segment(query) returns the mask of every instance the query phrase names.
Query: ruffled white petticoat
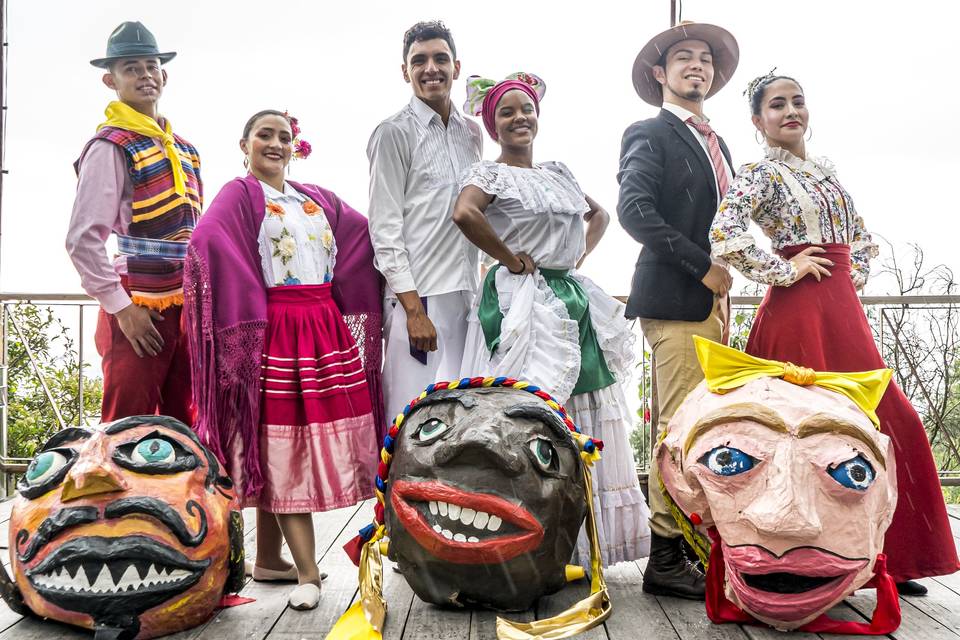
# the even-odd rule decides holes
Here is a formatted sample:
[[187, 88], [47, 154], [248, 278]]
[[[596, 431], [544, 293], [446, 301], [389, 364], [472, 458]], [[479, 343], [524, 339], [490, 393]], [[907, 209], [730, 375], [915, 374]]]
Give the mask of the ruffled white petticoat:
[[[601, 390], [570, 396], [580, 372], [579, 328], [576, 320], [571, 320], [563, 302], [555, 295], [539, 272], [524, 276], [514, 275], [502, 268], [495, 273], [500, 308], [503, 315], [500, 344], [491, 358], [477, 314], [478, 299], [470, 316], [461, 377], [508, 376], [531, 382], [552, 395], [566, 410], [582, 432], [605, 442], [602, 457], [593, 468], [594, 505], [604, 566], [646, 557], [650, 547], [649, 511], [638, 482], [629, 436], [632, 421], [623, 386], [629, 384], [633, 365], [633, 344], [636, 339], [624, 316], [624, 305], [605, 293], [589, 279], [574, 271], [569, 273], [583, 288], [589, 299], [590, 318], [607, 366], [618, 382]], [[586, 538], [582, 532], [578, 544], [578, 556], [584, 560], [590, 556]]]

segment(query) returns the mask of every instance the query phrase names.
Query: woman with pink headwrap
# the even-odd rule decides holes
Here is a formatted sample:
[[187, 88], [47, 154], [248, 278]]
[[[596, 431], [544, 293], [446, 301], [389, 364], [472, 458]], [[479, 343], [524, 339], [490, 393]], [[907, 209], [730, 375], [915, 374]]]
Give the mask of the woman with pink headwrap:
[[[624, 306], [576, 270], [586, 256], [596, 247], [610, 219], [606, 211], [582, 191], [569, 169], [562, 162], [533, 162], [533, 143], [538, 131], [538, 114], [545, 87], [543, 80], [532, 74], [516, 72], [500, 83], [474, 76], [469, 78], [465, 111], [481, 116], [488, 134], [501, 145], [498, 160], [477, 162], [465, 173], [452, 217], [466, 237], [497, 262], [486, 274], [470, 316], [461, 376], [509, 376], [529, 381], [556, 397], [584, 433], [604, 441], [603, 457], [595, 471], [594, 504], [604, 565], [637, 559], [649, 555], [648, 509], [638, 483], [627, 433], [632, 420], [622, 385], [628, 382], [633, 365], [633, 335], [624, 318]], [[587, 558], [585, 537], [581, 535], [580, 555]]]

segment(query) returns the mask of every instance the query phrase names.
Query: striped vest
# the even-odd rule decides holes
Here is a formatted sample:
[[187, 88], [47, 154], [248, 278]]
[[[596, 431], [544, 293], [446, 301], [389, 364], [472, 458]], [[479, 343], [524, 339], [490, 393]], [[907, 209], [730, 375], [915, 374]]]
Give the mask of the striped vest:
[[119, 252], [127, 256], [128, 281], [134, 303], [158, 310], [183, 303], [182, 274], [186, 248], [202, 209], [202, 184], [200, 178], [200, 158], [194, 146], [174, 134], [186, 180], [186, 196], [176, 194], [170, 162], [165, 156], [163, 147], [146, 136], [119, 128], [105, 127], [94, 137], [115, 143], [124, 150], [133, 187], [132, 204], [132, 219], [127, 235], [118, 235]]

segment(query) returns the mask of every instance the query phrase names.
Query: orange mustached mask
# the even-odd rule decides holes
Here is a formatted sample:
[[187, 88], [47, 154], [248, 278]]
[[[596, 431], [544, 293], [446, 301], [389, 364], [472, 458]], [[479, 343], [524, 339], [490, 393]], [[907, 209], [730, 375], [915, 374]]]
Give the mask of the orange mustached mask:
[[237, 591], [243, 584], [242, 522], [231, 483], [215, 458], [184, 423], [164, 416], [136, 416], [91, 428], [66, 428], [52, 437], [35, 457], [20, 482], [10, 524], [10, 548], [15, 585], [0, 574], [0, 592], [13, 608], [26, 606], [39, 616], [103, 632], [111, 637], [150, 638], [193, 627], [209, 617], [224, 593]]

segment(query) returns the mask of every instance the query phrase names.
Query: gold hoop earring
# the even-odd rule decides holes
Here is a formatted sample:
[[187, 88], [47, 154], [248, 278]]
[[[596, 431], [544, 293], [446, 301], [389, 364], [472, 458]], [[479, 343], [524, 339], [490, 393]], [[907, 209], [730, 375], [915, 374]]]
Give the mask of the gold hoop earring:
[[764, 138], [760, 131], [759, 130], [755, 130], [755, 139], [758, 144], [763, 144], [764, 142]]
[[810, 127], [808, 126], [807, 132], [806, 141], [810, 141], [812, 138], [812, 127]]

